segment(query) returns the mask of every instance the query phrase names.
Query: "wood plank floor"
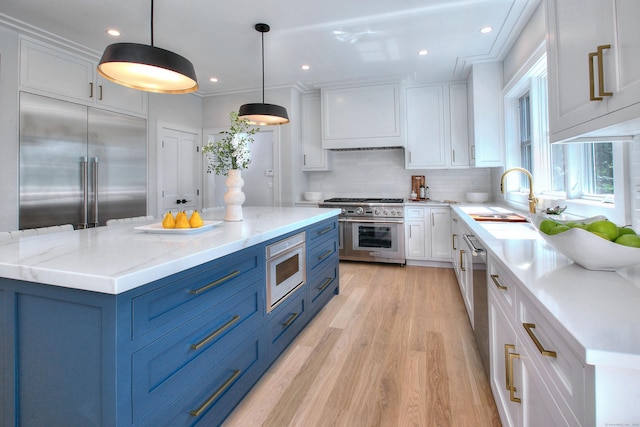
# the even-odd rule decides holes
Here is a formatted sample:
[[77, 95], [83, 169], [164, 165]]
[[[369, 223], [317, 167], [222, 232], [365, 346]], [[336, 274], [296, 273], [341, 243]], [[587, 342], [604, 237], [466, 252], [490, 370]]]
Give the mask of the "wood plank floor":
[[291, 426], [457, 426], [501, 426], [488, 381], [484, 373], [453, 269], [412, 267], [378, 264], [342, 262], [340, 266], [341, 290], [295, 340], [267, 372], [225, 422], [224, 427], [272, 426], [276, 427]]

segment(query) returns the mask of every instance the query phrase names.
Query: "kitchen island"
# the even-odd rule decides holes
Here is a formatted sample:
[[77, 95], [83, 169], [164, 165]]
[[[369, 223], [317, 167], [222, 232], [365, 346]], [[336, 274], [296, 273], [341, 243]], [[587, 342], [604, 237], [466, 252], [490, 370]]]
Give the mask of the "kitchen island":
[[[0, 246], [0, 415], [3, 425], [121, 426], [219, 424], [309, 320], [339, 290], [337, 209], [301, 208], [245, 208], [243, 222], [221, 222], [206, 230], [185, 234], [158, 234], [135, 229], [155, 221], [135, 223], [23, 238]], [[305, 232], [306, 281], [267, 314], [266, 304], [266, 245]], [[222, 220], [223, 210], [203, 213], [204, 221]]]

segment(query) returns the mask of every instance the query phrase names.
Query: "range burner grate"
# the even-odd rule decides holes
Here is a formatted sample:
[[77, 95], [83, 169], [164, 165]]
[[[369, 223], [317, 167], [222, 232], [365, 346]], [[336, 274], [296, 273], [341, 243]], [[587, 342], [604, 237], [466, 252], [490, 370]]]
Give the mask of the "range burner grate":
[[324, 200], [325, 203], [402, 203], [405, 201], [401, 198], [332, 198]]

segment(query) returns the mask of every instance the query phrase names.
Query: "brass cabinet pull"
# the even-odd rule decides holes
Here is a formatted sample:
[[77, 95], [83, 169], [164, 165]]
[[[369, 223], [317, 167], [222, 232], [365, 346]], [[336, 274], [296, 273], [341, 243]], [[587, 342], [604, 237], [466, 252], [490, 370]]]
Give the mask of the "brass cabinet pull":
[[557, 353], [555, 351], [547, 350], [545, 349], [535, 335], [532, 329], [535, 329], [535, 324], [531, 323], [523, 323], [524, 328], [534, 343], [537, 348], [543, 356], [553, 357], [557, 357]]
[[452, 250], [457, 250], [456, 245], [457, 234], [453, 233], [455, 234], [452, 234]]
[[97, 99], [102, 100], [103, 100], [103, 86], [101, 85], [99, 85], [99, 98]]
[[597, 52], [591, 52], [588, 54], [589, 66], [589, 81], [590, 101], [598, 101], [604, 98], [595, 96], [595, 87], [594, 70], [593, 57], [597, 56]]
[[333, 250], [327, 250], [325, 253], [319, 256], [318, 255], [318, 260], [320, 261], [324, 259], [333, 253]]
[[333, 226], [328, 226], [328, 227], [317, 232], [318, 237], [319, 236], [324, 234], [332, 230], [333, 230]]
[[192, 349], [197, 350], [208, 343], [230, 327], [240, 319], [240, 315], [234, 315], [231, 320], [230, 320], [219, 328], [206, 337], [206, 338], [199, 342], [190, 346]]
[[521, 399], [517, 397], [515, 397], [516, 388], [514, 384], [513, 383], [514, 378], [513, 377], [513, 359], [520, 359], [520, 355], [516, 353], [509, 353], [508, 360], [509, 358], [509, 377], [511, 382], [509, 390], [510, 394], [510, 400], [517, 403], [521, 403]]
[[93, 90], [94, 86], [93, 82], [91, 82], [89, 83], [90, 89], [90, 93], [89, 98], [93, 98]]
[[209, 397], [200, 407], [195, 410], [190, 410], [190, 415], [197, 417], [201, 414], [231, 385], [240, 374], [241, 371], [236, 369], [230, 377]]
[[282, 324], [284, 329], [285, 328], [286, 328], [292, 324], [300, 314], [301, 313], [293, 313], [291, 317], [285, 322]]
[[241, 273], [240, 272], [239, 270], [234, 270], [229, 274], [225, 276], [198, 289], [192, 290], [190, 290], [190, 294], [192, 294], [196, 295], [206, 291], [221, 284], [234, 277]]
[[498, 280], [499, 275], [495, 274], [491, 274], [490, 276], [493, 282], [498, 289], [502, 290], [506, 290], [508, 289], [507, 286], [501, 285]]
[[324, 283], [323, 281], [323, 284], [317, 288], [321, 293], [333, 280], [333, 278], [331, 277], [328, 278], [327, 277]]
[[613, 93], [605, 91], [604, 83], [604, 72], [603, 49], [609, 49], [612, 47], [609, 45], [601, 45], [597, 47], [598, 67], [598, 78], [599, 96], [612, 96]]
[[464, 266], [463, 259], [463, 255], [465, 252], [464, 250], [460, 250], [459, 253], [460, 263], [460, 267], [461, 271], [466, 271], [466, 268]]
[[510, 390], [512, 386], [511, 385], [511, 380], [510, 378], [511, 372], [509, 368], [510, 359], [509, 358], [509, 354], [512, 354], [508, 351], [512, 349], [515, 353], [515, 345], [509, 344], [505, 344], [504, 347], [505, 370], [505, 378], [506, 390]]

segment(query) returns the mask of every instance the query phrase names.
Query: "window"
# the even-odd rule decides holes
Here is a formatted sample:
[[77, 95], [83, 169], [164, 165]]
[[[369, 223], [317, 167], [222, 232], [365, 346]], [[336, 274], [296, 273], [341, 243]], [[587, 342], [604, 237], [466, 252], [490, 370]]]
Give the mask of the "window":
[[[528, 92], [526, 94], [519, 98], [519, 118], [521, 157], [521, 164], [520, 166], [530, 171], [533, 169], [532, 150], [531, 127], [530, 96]], [[526, 176], [523, 175], [521, 179], [521, 187], [524, 188], [528, 185]]]

